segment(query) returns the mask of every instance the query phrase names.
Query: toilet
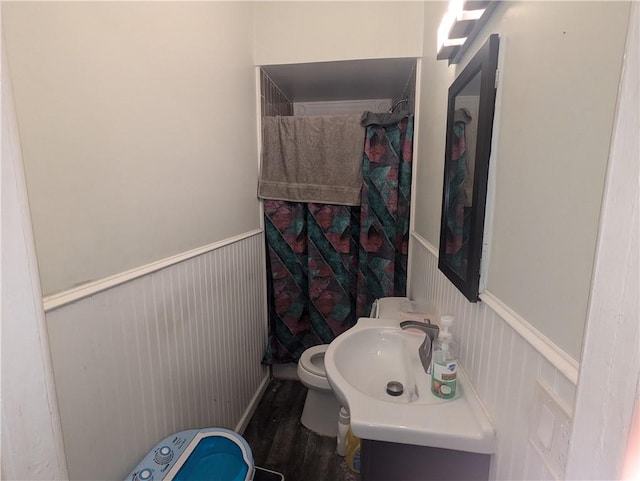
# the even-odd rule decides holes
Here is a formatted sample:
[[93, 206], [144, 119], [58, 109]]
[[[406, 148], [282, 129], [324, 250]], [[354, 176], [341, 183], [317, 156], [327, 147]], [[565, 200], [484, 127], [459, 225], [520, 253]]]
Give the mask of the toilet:
[[337, 436], [337, 428], [340, 405], [331, 388], [328, 381], [324, 364], [324, 357], [329, 344], [310, 347], [304, 351], [298, 363], [297, 373], [300, 380], [308, 389], [301, 419], [302, 424], [311, 431], [321, 435], [333, 437]]

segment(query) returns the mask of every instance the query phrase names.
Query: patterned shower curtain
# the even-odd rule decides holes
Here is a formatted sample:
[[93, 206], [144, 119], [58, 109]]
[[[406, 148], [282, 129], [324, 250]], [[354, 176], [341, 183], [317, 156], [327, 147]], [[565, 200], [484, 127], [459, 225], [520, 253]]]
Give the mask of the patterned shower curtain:
[[267, 245], [270, 342], [264, 360], [266, 364], [296, 362], [304, 350], [314, 345], [329, 343], [338, 335], [354, 325], [359, 317], [368, 316], [374, 299], [389, 296], [405, 296], [406, 289], [413, 127], [413, 117], [408, 117], [391, 126], [367, 126], [363, 164], [363, 187], [360, 207], [268, 200], [264, 201], [265, 232]]
[[449, 187], [447, 211], [445, 256], [448, 264], [464, 279], [466, 278], [467, 264], [466, 266], [468, 237], [470, 226], [469, 209], [464, 208], [468, 204], [465, 194], [464, 185], [467, 172], [467, 154], [465, 130], [467, 121], [460, 120], [454, 122], [452, 136], [452, 152], [450, 162], [448, 167], [449, 171], [447, 176]]

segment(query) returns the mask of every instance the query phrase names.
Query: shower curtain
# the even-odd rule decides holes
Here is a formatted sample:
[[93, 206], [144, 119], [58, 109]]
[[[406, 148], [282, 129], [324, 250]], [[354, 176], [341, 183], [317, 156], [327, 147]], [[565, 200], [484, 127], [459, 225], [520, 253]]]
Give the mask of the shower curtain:
[[276, 363], [297, 362], [304, 350], [311, 346], [330, 342], [338, 335], [354, 325], [359, 317], [368, 316], [374, 299], [389, 296], [405, 296], [406, 289], [413, 127], [413, 117], [408, 116], [391, 125], [371, 125], [367, 127], [363, 160], [363, 182], [360, 206], [349, 206], [269, 200], [264, 201], [265, 232], [267, 248], [270, 339], [264, 362], [268, 364]]
[[449, 184], [447, 212], [446, 235], [446, 246], [445, 253], [448, 264], [464, 279], [466, 278], [468, 241], [470, 225], [469, 209], [465, 206], [470, 205], [470, 200], [466, 199], [466, 193], [464, 187], [468, 167], [467, 160], [466, 136], [465, 135], [466, 125], [472, 117], [463, 109], [457, 109], [452, 134], [452, 152], [450, 162], [448, 166], [449, 171], [447, 176]]

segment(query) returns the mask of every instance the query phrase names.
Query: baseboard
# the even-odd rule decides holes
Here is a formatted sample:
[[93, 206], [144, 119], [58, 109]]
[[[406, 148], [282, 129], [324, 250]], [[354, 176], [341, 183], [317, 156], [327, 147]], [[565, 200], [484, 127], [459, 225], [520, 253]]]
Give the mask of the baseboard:
[[272, 367], [272, 375], [275, 379], [288, 380], [299, 380], [297, 373], [297, 363], [288, 363], [286, 364], [274, 364]]
[[268, 386], [271, 379], [268, 369], [264, 378], [250, 402], [248, 406], [234, 430], [240, 434], [243, 434], [253, 415], [262, 397]]

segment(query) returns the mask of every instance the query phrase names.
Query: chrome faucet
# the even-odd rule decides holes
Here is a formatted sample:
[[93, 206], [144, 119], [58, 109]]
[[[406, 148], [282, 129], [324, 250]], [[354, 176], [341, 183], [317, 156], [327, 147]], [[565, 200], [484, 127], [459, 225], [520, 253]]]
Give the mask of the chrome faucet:
[[413, 320], [406, 320], [401, 322], [400, 323], [400, 327], [404, 330], [410, 328], [414, 328], [420, 330], [426, 334], [424, 342], [420, 346], [418, 350], [418, 355], [424, 369], [425, 373], [428, 373], [432, 357], [432, 344], [435, 339], [437, 339], [439, 331], [439, 327], [431, 323], [427, 319], [427, 323]]

